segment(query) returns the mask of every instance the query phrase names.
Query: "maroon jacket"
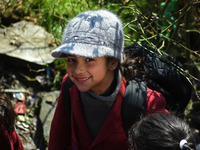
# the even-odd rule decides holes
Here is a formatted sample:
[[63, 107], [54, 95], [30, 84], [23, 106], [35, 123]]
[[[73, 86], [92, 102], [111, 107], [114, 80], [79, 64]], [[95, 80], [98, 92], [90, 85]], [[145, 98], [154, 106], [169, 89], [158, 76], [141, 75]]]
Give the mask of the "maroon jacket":
[[[57, 106], [54, 117], [52, 122], [50, 134], [49, 147], [48, 145], [49, 150], [62, 150], [66, 149], [73, 150], [112, 150], [110, 149], [117, 150], [124, 150], [128, 149], [128, 141], [122, 125], [121, 111], [121, 107], [122, 101], [125, 91], [125, 83], [122, 78], [121, 86], [115, 103], [110, 113], [103, 126], [99, 132], [95, 140], [92, 140], [88, 129], [87, 124], [84, 118], [80, 100], [79, 97], [79, 92], [75, 84], [70, 90], [71, 104], [71, 130], [66, 130], [70, 127], [67, 121], [67, 116], [63, 106], [62, 99], [62, 88], [59, 98]], [[147, 89], [147, 101], [146, 114], [157, 112], [161, 112], [168, 113], [168, 112], [165, 108], [166, 102], [163, 96], [159, 93], [148, 88]], [[64, 76], [63, 83], [64, 83], [67, 77], [68, 76]]]
[[3, 125], [0, 125], [0, 149], [5, 150], [24, 150], [23, 146], [19, 137], [15, 131], [14, 128], [8, 131]]

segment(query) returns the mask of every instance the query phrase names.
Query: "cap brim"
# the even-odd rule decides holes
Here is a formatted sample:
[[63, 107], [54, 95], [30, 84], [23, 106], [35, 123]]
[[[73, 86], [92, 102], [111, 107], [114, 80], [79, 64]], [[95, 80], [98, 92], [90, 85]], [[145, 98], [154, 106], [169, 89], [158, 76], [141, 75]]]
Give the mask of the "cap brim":
[[87, 44], [83, 43], [67, 43], [58, 47], [51, 52], [51, 55], [56, 58], [63, 58], [67, 56], [68, 55], [73, 55], [87, 57], [92, 57], [90, 58], [98, 57], [109, 56], [113, 56], [115, 55], [110, 53], [113, 52], [114, 52], [111, 48], [103, 46]]

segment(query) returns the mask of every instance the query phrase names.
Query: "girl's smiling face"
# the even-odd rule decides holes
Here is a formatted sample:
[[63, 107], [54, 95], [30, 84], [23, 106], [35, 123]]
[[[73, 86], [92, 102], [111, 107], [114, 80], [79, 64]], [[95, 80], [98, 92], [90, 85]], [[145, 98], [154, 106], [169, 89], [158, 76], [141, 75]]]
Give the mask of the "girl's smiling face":
[[89, 90], [91, 90], [97, 94], [102, 94], [108, 89], [114, 78], [114, 71], [116, 68], [118, 64], [118, 62], [116, 59], [112, 59], [112, 60], [108, 62], [106, 57], [86, 58], [88, 57], [78, 57], [74, 55], [71, 55], [67, 56], [67, 72], [70, 78], [76, 85], [81, 92], [85, 92]]

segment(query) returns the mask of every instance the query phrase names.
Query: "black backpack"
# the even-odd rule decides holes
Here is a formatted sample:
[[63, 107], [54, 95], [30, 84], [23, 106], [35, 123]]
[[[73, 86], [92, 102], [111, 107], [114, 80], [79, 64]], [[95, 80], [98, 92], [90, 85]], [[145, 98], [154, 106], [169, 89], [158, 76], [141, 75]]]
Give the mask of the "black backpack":
[[[167, 109], [170, 111], [175, 111], [180, 114], [183, 113], [191, 97], [192, 87], [185, 73], [182, 69], [181, 64], [177, 62], [177, 61], [167, 54], [161, 51], [162, 56], [156, 49], [149, 47], [145, 46], [141, 46], [137, 44], [133, 44], [125, 47], [124, 52], [130, 54], [131, 59], [131, 53], [138, 50], [138, 54], [145, 57], [148, 65], [148, 69], [150, 77], [149, 82], [147, 82], [140, 80], [130, 80], [127, 85], [123, 99], [122, 104], [122, 121], [125, 132], [127, 132], [131, 125], [142, 117], [145, 112], [146, 100], [147, 93], [146, 88], [148, 87], [161, 93], [162, 93], [166, 100], [167, 104]], [[72, 83], [69, 76], [63, 84], [63, 96], [62, 94], [64, 108], [67, 113], [69, 119], [71, 115], [71, 104], [69, 90], [73, 85], [73, 81]]]
[[147, 69], [149, 73], [149, 79], [146, 86], [161, 93], [165, 98], [167, 103], [167, 107], [166, 107], [169, 111], [173, 112], [177, 115], [181, 116], [183, 113], [190, 100], [192, 92], [193, 87], [189, 80], [188, 74], [186, 74], [182, 67], [182, 65], [172, 57], [165, 53], [151, 47], [150, 47], [143, 45], [135, 44], [133, 44], [126, 47], [125, 46], [124, 52], [128, 54], [131, 59], [131, 53], [136, 52], [142, 57], [145, 57], [147, 65]]

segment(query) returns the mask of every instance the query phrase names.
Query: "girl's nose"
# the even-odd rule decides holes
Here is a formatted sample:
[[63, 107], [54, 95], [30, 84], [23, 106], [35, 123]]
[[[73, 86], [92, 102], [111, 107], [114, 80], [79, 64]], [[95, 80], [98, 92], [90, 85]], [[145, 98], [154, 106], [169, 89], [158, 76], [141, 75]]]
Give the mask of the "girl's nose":
[[76, 74], [80, 74], [84, 72], [85, 68], [84, 64], [82, 63], [77, 63], [75, 71]]

